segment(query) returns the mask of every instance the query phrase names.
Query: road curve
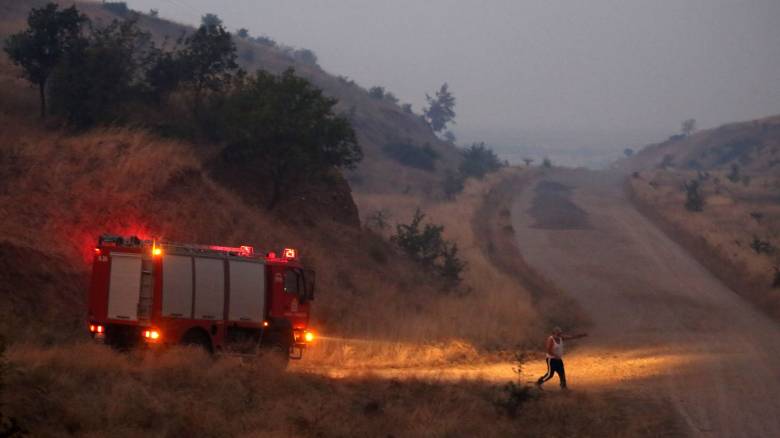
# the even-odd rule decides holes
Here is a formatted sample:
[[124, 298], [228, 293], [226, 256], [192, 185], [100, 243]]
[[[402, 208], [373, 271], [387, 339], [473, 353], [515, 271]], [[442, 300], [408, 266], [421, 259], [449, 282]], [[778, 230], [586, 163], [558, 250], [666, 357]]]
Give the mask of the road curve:
[[621, 388], [672, 402], [693, 436], [756, 437], [780, 437], [780, 327], [716, 279], [679, 246], [633, 208], [622, 188], [622, 176], [614, 173], [579, 170], [551, 170], [517, 195], [512, 212], [518, 247], [527, 262], [578, 301], [595, 323], [590, 335], [566, 356], [567, 375], [573, 387]]

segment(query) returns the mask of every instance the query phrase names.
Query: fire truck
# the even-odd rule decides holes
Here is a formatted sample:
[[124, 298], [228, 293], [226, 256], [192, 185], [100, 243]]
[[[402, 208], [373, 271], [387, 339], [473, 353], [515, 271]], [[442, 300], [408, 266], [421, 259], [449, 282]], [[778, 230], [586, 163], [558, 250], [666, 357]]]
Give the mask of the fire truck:
[[143, 346], [155, 347], [174, 344], [197, 345], [212, 353], [256, 354], [261, 351], [275, 350], [286, 358], [301, 359], [304, 350], [315, 338], [309, 327], [309, 315], [315, 287], [315, 271], [302, 267], [296, 249], [286, 248], [278, 255], [274, 251], [259, 256], [251, 246], [231, 247], [185, 244], [111, 235], [101, 235], [94, 250], [93, 268], [89, 292], [87, 325], [93, 339], [121, 349]]

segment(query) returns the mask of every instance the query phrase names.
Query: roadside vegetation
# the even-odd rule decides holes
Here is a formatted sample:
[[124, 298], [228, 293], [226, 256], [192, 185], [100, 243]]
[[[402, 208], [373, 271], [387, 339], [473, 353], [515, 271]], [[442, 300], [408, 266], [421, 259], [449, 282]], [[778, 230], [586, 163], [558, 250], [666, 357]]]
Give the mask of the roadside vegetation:
[[683, 122], [680, 136], [659, 144], [648, 146], [626, 161], [625, 166], [635, 171], [627, 183], [633, 198], [646, 214], [662, 224], [664, 229], [685, 245], [718, 277], [774, 318], [780, 317], [780, 255], [774, 249], [780, 241], [780, 179], [777, 171], [780, 167], [780, 117], [728, 125], [705, 131], [696, 131], [694, 118]]

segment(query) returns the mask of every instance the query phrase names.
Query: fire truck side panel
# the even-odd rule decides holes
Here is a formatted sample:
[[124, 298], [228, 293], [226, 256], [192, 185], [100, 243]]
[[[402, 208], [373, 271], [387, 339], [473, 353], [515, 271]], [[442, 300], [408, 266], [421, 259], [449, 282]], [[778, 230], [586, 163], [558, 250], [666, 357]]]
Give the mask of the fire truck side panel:
[[93, 269], [89, 292], [89, 300], [88, 315], [90, 320], [105, 320], [107, 316], [108, 285], [110, 273], [110, 265], [108, 256], [102, 252], [94, 254]]
[[230, 287], [228, 321], [235, 322], [262, 323], [264, 318], [265, 296], [265, 267], [263, 263], [234, 260], [230, 259], [229, 264], [229, 283]]
[[142, 258], [141, 254], [111, 252], [110, 257], [110, 273], [108, 291], [107, 318], [128, 321], [137, 321], [137, 308], [140, 294]]
[[222, 320], [224, 315], [225, 293], [225, 274], [224, 259], [197, 257], [195, 259], [195, 290], [194, 319], [218, 320]]
[[192, 257], [175, 255], [165, 255], [163, 260], [162, 291], [162, 317], [187, 318], [192, 318], [193, 282]]

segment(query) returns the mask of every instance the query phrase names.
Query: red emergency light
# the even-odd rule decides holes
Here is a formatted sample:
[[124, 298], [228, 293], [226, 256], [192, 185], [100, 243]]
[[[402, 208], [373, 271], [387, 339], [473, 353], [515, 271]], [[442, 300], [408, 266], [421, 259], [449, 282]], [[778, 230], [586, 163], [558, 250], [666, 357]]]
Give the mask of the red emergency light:
[[236, 253], [243, 256], [252, 256], [254, 253], [254, 249], [252, 246], [244, 245], [237, 247], [230, 247], [214, 245], [209, 245], [208, 248], [212, 250]]

